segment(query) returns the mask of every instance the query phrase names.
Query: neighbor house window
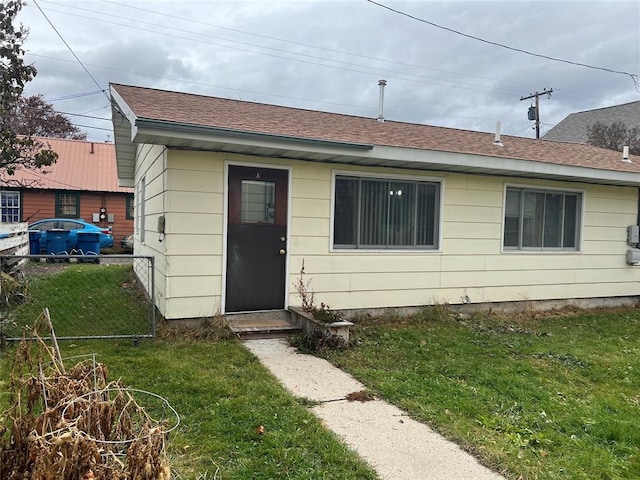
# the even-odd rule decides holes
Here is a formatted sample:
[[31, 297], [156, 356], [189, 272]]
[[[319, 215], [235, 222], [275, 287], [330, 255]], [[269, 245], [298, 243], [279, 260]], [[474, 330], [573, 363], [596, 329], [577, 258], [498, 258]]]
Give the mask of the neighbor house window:
[[438, 249], [438, 231], [440, 200], [440, 182], [415, 181], [399, 179], [358, 177], [341, 175], [335, 177], [334, 233], [333, 244], [335, 248], [376, 249], [381, 248], [403, 249]]
[[503, 243], [505, 250], [567, 250], [574, 251], [578, 250], [581, 219], [582, 193], [509, 187], [506, 191], [504, 226], [504, 238]]
[[16, 223], [20, 221], [20, 193], [16, 191], [0, 191], [0, 222], [11, 223]]
[[72, 217], [76, 218], [79, 217], [80, 207], [79, 193], [58, 192], [56, 196], [56, 216], [61, 217]]
[[127, 194], [126, 197], [126, 219], [133, 219], [134, 217], [134, 195], [132, 194]]

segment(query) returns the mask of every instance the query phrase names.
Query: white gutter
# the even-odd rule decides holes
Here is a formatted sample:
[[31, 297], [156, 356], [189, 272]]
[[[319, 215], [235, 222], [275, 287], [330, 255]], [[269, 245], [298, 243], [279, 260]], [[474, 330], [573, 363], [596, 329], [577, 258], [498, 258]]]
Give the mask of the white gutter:
[[266, 150], [262, 155], [307, 160], [421, 170], [444, 171], [479, 174], [538, 178], [606, 184], [640, 186], [640, 173], [607, 170], [526, 160], [505, 158], [474, 154], [360, 144], [349, 144], [337, 142], [321, 141], [255, 134], [242, 135], [241, 132], [233, 132], [232, 136], [227, 135], [221, 130], [212, 129], [214, 133], [206, 134], [207, 129], [191, 129], [186, 132], [170, 131], [164, 128], [145, 128], [139, 126], [134, 142], [158, 144], [176, 148], [193, 148], [196, 143], [200, 149], [216, 149], [216, 144], [224, 144], [230, 147], [222, 151], [234, 151], [233, 146], [237, 147], [239, 153], [248, 148]]

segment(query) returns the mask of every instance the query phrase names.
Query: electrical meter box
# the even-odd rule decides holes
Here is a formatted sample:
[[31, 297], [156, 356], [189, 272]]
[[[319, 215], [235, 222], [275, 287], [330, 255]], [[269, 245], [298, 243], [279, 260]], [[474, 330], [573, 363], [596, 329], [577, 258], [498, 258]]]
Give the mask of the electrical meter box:
[[626, 260], [628, 264], [633, 265], [640, 265], [640, 249], [628, 249], [627, 252], [627, 256]]

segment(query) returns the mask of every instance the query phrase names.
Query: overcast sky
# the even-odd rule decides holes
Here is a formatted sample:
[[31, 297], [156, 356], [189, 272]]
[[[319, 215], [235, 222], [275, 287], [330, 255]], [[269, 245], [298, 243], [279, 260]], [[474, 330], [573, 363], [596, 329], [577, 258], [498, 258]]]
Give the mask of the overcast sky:
[[[87, 115], [68, 117], [88, 133], [90, 140], [113, 139], [110, 122], [90, 117], [110, 118], [109, 102], [103, 92], [113, 82], [362, 116], [377, 117], [380, 79], [387, 79], [384, 114], [386, 119], [492, 132], [498, 119], [502, 122], [502, 134], [535, 137], [534, 124], [526, 119], [531, 100], [520, 101], [521, 97], [552, 88], [554, 94], [540, 98], [542, 134], [570, 113], [640, 100], [640, 91], [630, 76], [531, 56], [511, 49], [517, 49], [610, 70], [640, 75], [640, 1], [407, 1], [375, 0], [419, 19], [411, 19], [365, 0], [145, 1], [129, 0], [28, 1], [18, 20], [31, 31], [25, 45], [27, 62], [35, 64], [39, 74], [25, 88], [28, 95], [40, 93], [62, 113]], [[513, 48], [499, 47], [436, 27], [432, 24]], [[91, 75], [74, 59], [74, 52]]]

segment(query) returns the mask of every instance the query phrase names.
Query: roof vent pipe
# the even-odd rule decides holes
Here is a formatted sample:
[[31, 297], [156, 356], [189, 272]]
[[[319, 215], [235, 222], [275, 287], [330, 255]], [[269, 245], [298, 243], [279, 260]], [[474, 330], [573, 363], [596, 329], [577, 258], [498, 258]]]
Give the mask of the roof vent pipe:
[[624, 162], [631, 163], [631, 161], [629, 157], [629, 146], [623, 146], [623, 150], [622, 161]]
[[382, 79], [378, 81], [379, 89], [380, 89], [379, 98], [379, 111], [377, 119], [378, 122], [383, 123], [385, 121], [383, 113], [384, 97], [384, 88], [386, 84], [386, 80]]
[[503, 147], [504, 146], [500, 139], [501, 122], [497, 120], [496, 124], [496, 128], [495, 137], [493, 144], [495, 146]]

